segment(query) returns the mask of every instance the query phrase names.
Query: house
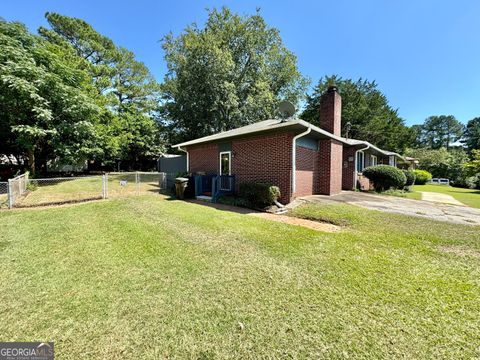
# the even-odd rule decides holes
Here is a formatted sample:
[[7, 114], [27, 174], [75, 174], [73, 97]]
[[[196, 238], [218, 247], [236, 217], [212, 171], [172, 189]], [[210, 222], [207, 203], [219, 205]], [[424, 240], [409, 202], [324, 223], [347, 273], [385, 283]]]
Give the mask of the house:
[[386, 164], [396, 166], [398, 162], [405, 162], [404, 158], [397, 153], [381, 149], [366, 141], [345, 138], [341, 137], [341, 97], [333, 85], [322, 96], [320, 102], [320, 128], [300, 119], [275, 119], [267, 120], [231, 130], [181, 143], [173, 146], [187, 153], [187, 168], [190, 173], [228, 175], [235, 175], [236, 185], [249, 181], [267, 182], [279, 186], [282, 195], [280, 200], [286, 204], [296, 197], [316, 194], [335, 195], [343, 190], [366, 189], [370, 187], [368, 180], [362, 176], [362, 170], [369, 165]]

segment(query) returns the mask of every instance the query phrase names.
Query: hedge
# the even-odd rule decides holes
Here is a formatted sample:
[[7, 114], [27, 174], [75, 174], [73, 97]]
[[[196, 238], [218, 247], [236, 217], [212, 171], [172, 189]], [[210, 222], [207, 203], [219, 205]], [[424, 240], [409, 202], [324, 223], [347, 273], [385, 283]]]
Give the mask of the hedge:
[[281, 196], [279, 187], [273, 185], [268, 183], [258, 182], [245, 182], [240, 184], [239, 189], [239, 193], [240, 197], [246, 200], [250, 204], [254, 207], [259, 208], [265, 207], [273, 204]]
[[418, 170], [414, 170], [415, 178], [415, 184], [418, 185], [423, 185], [425, 184], [432, 179], [432, 174], [429, 172], [425, 170], [420, 170], [416, 169]]
[[405, 175], [402, 171], [395, 167], [387, 165], [379, 165], [375, 166], [368, 167], [363, 170], [363, 175], [373, 182], [374, 189], [380, 192], [393, 188], [400, 189], [404, 187], [407, 181], [407, 179]]
[[405, 173], [406, 179], [405, 187], [408, 191], [409, 190], [411, 186], [415, 183], [415, 177], [416, 179], [414, 172], [409, 170], [403, 170], [404, 175]]

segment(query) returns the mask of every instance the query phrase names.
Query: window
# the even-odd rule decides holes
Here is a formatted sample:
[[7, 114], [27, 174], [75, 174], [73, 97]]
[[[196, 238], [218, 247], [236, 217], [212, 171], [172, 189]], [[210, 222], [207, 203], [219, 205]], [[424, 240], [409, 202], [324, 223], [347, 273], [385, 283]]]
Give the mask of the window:
[[377, 156], [373, 155], [371, 155], [370, 164], [371, 166], [375, 166], [378, 165], [378, 161]]
[[231, 152], [229, 151], [225, 152], [220, 152], [220, 175], [231, 175]]
[[389, 156], [389, 165], [392, 166], [396, 166], [396, 158], [393, 154], [392, 156]]
[[362, 172], [364, 168], [364, 155], [363, 151], [358, 151], [357, 153], [356, 164], [356, 168], [357, 172]]

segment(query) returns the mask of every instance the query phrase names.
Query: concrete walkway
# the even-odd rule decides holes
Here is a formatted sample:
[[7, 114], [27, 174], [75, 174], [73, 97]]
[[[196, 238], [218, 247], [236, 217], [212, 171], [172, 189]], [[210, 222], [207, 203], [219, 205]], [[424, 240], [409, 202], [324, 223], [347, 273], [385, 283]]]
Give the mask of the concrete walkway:
[[450, 205], [436, 202], [408, 199], [391, 196], [385, 196], [368, 193], [355, 192], [351, 191], [345, 191], [340, 194], [333, 196], [329, 196], [315, 195], [299, 198], [289, 205], [289, 207], [294, 207], [306, 202], [322, 204], [347, 203], [363, 207], [369, 209], [420, 217], [440, 221], [463, 224], [474, 225], [480, 225], [480, 209], [463, 206]]
[[420, 192], [422, 195], [422, 200], [426, 201], [435, 202], [454, 205], [462, 206], [466, 205], [452, 197], [451, 195], [441, 193], [433, 192]]

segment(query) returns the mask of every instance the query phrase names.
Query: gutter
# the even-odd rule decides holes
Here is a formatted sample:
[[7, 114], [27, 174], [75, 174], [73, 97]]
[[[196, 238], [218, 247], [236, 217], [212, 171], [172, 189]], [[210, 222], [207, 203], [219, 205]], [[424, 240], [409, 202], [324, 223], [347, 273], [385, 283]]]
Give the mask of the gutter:
[[[357, 163], [358, 159], [357, 155], [359, 151], [364, 151], [369, 149], [371, 145], [370, 144], [365, 147], [366, 148], [359, 149], [355, 151], [355, 165], [354, 177], [353, 182], [354, 180], [354, 185], [355, 189], [357, 189], [357, 185], [358, 173], [357, 169], [358, 169]], [[365, 154], [363, 160], [365, 161]]]
[[182, 151], [182, 152], [186, 153], [186, 163], [187, 173], [189, 173], [189, 154], [187, 150], [182, 148], [180, 147], [182, 146], [176, 146], [178, 150]]
[[304, 132], [297, 135], [293, 138], [292, 145], [292, 178], [291, 176], [292, 184], [292, 193], [291, 195], [293, 196], [296, 190], [296, 141], [297, 139], [306, 135], [310, 133], [312, 129], [311, 125], [309, 125], [308, 129]]

